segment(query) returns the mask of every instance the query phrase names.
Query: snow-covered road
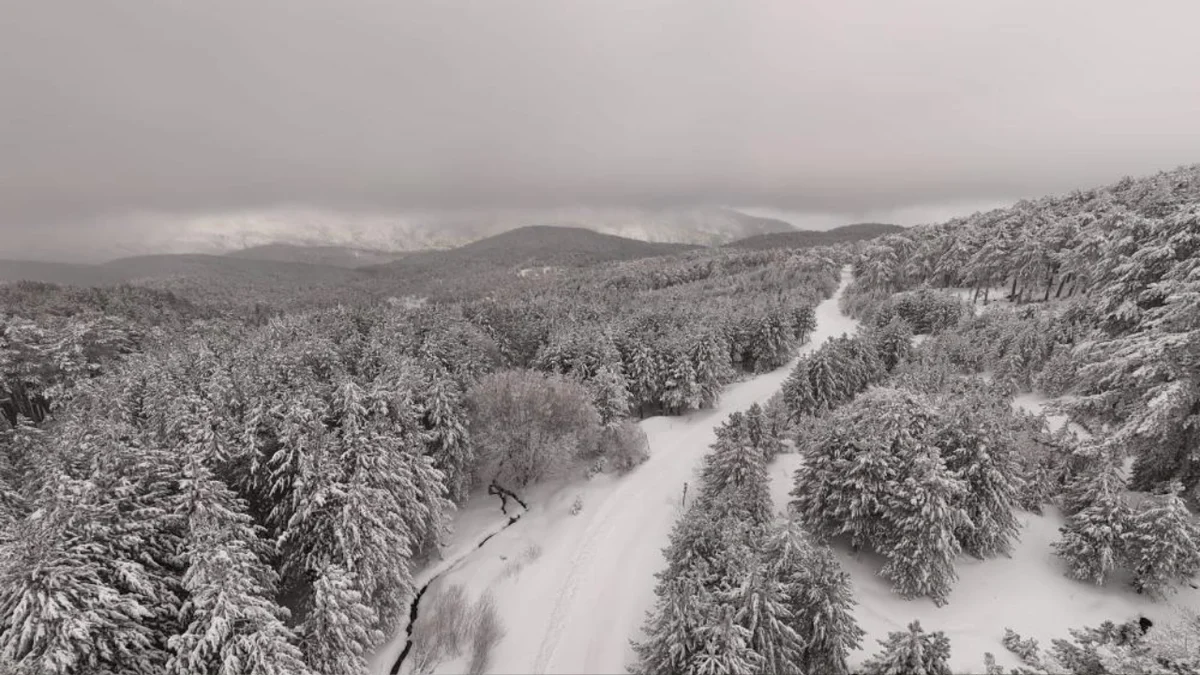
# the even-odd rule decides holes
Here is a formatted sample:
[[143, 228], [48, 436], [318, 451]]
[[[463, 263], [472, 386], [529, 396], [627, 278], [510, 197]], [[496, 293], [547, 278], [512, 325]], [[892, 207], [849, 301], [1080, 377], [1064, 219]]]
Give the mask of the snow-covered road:
[[[511, 653], [526, 653], [529, 661], [500, 664], [507, 668], [496, 672], [569, 673], [623, 673], [632, 656], [629, 640], [638, 635], [645, 614], [653, 605], [654, 574], [665, 565], [662, 552], [677, 516], [684, 483], [691, 481], [715, 437], [714, 428], [730, 414], [767, 400], [778, 390], [791, 370], [790, 366], [727, 387], [716, 408], [677, 418], [657, 417], [642, 422], [651, 446], [650, 460], [621, 481], [596, 506], [578, 542], [562, 560], [546, 590], [557, 596], [548, 615], [524, 617], [526, 621], [540, 622], [544, 629], [538, 645], [527, 644]], [[816, 307], [817, 329], [803, 351], [814, 349], [828, 337], [853, 330], [853, 325], [838, 310], [838, 294]], [[550, 582], [550, 578], [538, 576], [529, 583]], [[841, 287], [849, 280], [844, 274]]]
[[[622, 478], [607, 476], [530, 497], [531, 511], [524, 518], [460, 564], [441, 583], [464, 585], [472, 595], [494, 592], [506, 634], [493, 653], [488, 673], [622, 673], [633, 657], [629, 639], [638, 637], [645, 614], [653, 605], [654, 574], [664, 566], [662, 552], [679, 511], [684, 483], [690, 483], [715, 437], [713, 429], [731, 413], [770, 399], [791, 371], [790, 366], [727, 386], [717, 407], [678, 417], [655, 417], [641, 422], [650, 443], [650, 460]], [[810, 351], [832, 336], [854, 331], [856, 325], [837, 310], [838, 299], [850, 276], [846, 270], [838, 294], [816, 307], [817, 328], [802, 351]], [[568, 506], [579, 495], [585, 506], [578, 515], [570, 515]], [[462, 662], [444, 663], [439, 671], [462, 670]]]
[[[492, 592], [506, 633], [493, 652], [487, 673], [622, 673], [633, 658], [630, 640], [638, 637], [646, 612], [653, 607], [655, 575], [665, 564], [662, 553], [679, 512], [684, 483], [694, 483], [696, 472], [715, 437], [714, 428], [732, 413], [766, 401], [781, 387], [795, 361], [782, 368], [727, 386], [717, 407], [678, 417], [654, 417], [641, 422], [650, 444], [650, 459], [624, 477], [601, 475], [588, 482], [543, 487], [528, 494], [530, 509], [519, 522], [501, 532], [482, 549], [468, 549], [473, 530], [496, 525], [495, 500], [469, 503], [456, 520], [456, 538], [463, 538], [463, 556], [438, 583], [463, 585], [472, 597]], [[800, 353], [812, 351], [830, 337], [855, 332], [856, 323], [838, 311], [838, 300], [850, 277], [847, 267], [836, 295], [816, 307], [816, 330]], [[375, 671], [383, 673], [404, 644], [399, 638], [380, 652]], [[464, 672], [464, 661], [442, 663], [436, 672]], [[583, 511], [571, 516], [570, 505], [578, 496], [584, 503]]]

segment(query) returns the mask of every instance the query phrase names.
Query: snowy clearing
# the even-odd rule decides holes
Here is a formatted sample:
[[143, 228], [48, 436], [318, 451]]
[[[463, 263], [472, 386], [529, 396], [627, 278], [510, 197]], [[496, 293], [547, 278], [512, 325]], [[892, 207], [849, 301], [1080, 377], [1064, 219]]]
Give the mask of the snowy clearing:
[[[1020, 511], [1021, 537], [1010, 558], [979, 560], [963, 556], [955, 567], [959, 576], [946, 606], [939, 608], [929, 599], [905, 600], [891, 592], [888, 582], [876, 574], [883, 564], [882, 558], [865, 551], [856, 556], [846, 547], [834, 546], [843, 569], [850, 574], [857, 602], [854, 615], [866, 633], [862, 648], [850, 660], [851, 667], [857, 667], [879, 648], [877, 640], [885, 639], [888, 632], [904, 630], [909, 622], [916, 618], [927, 631], [943, 630], [951, 641], [950, 665], [954, 672], [983, 672], [983, 653], [991, 651], [1000, 665], [1013, 668], [1022, 665], [1001, 643], [1005, 628], [1012, 628], [1024, 637], [1037, 639], [1044, 648], [1055, 638], [1069, 638], [1069, 629], [1097, 625], [1106, 620], [1120, 621], [1145, 616], [1158, 623], [1178, 618], [1182, 607], [1200, 609], [1200, 591], [1185, 587], [1167, 600], [1157, 602], [1134, 592], [1119, 574], [1100, 587], [1066, 578], [1065, 567], [1051, 548], [1064, 521], [1057, 509], [1047, 506], [1044, 517]], [[786, 509], [794, 473], [802, 464], [799, 454], [779, 455], [769, 468], [772, 494], [778, 512]], [[1013, 399], [1013, 406], [1039, 413], [1050, 400], [1037, 394], [1021, 394]], [[1053, 429], [1067, 422], [1064, 415], [1047, 416]]]
[[[662, 551], [679, 513], [685, 483], [691, 483], [715, 436], [713, 429], [732, 413], [769, 400], [793, 369], [794, 360], [785, 367], [727, 386], [717, 407], [678, 417], [653, 417], [640, 422], [650, 445], [650, 459], [623, 478], [604, 475], [570, 484], [545, 485], [527, 495], [530, 509], [520, 521], [493, 537], [483, 549], [469, 550], [485, 530], [504, 524], [494, 498], [475, 497], [458, 516], [447, 560], [455, 560], [453, 551], [468, 551], [437, 584], [462, 584], [473, 599], [489, 590], [494, 594], [505, 632], [491, 659], [488, 673], [619, 673], [634, 659], [629, 640], [638, 638], [643, 620], [654, 601], [655, 573], [665, 566]], [[858, 323], [838, 311], [838, 300], [850, 277], [846, 268], [837, 294], [816, 307], [817, 328], [800, 353], [812, 352], [828, 338], [855, 331]], [[396, 639], [379, 652], [373, 671], [386, 674], [406, 642], [403, 625]], [[533, 560], [521, 555], [534, 544], [543, 552]], [[583, 502], [582, 512], [572, 516], [569, 509], [578, 496]], [[451, 672], [462, 663], [444, 663], [436, 672]]]

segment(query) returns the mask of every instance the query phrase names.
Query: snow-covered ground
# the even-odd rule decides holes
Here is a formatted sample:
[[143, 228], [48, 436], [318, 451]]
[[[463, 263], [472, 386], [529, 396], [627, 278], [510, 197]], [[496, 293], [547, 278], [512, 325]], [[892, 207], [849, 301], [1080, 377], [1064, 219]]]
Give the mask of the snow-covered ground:
[[[715, 439], [714, 428], [731, 413], [770, 399], [793, 368], [789, 366], [727, 386], [717, 407], [678, 417], [654, 417], [641, 422], [650, 444], [650, 459], [624, 477], [602, 475], [587, 481], [542, 486], [526, 496], [531, 509], [518, 522], [495, 535], [484, 548], [472, 549], [482, 538], [505, 523], [494, 497], [476, 497], [460, 512], [442, 569], [452, 566], [429, 592], [436, 592], [438, 585], [461, 584], [472, 599], [492, 591], [506, 633], [493, 653], [488, 673], [620, 673], [633, 658], [630, 640], [638, 637], [646, 612], [653, 607], [655, 574], [666, 565], [661, 554], [680, 509], [685, 484], [694, 483], [696, 470]], [[846, 269], [837, 295], [816, 307], [817, 329], [801, 352], [812, 351], [830, 337], [855, 332], [857, 323], [837, 311], [838, 299], [850, 277]], [[385, 674], [405, 646], [403, 626], [394, 641], [381, 650], [374, 665], [375, 672]], [[438, 672], [462, 672], [462, 663], [444, 663]], [[572, 516], [569, 509], [577, 497], [583, 501], [583, 511]]]
[[[1133, 591], [1123, 578], [1113, 578], [1102, 587], [1066, 578], [1063, 565], [1051, 548], [1064, 519], [1057, 510], [1049, 506], [1043, 516], [1020, 512], [1021, 538], [1011, 556], [980, 561], [964, 556], [956, 566], [959, 577], [947, 605], [938, 608], [928, 599], [905, 600], [891, 592], [889, 583], [877, 575], [883, 559], [869, 553], [852, 554], [847, 548], [835, 548], [843, 568], [850, 574], [858, 604], [854, 614], [866, 634], [862, 648], [850, 661], [856, 667], [880, 648], [877, 641], [886, 638], [887, 632], [903, 630], [914, 618], [927, 630], [943, 630], [951, 640], [951, 667], [954, 672], [983, 672], [983, 652], [992, 652], [1001, 666], [1016, 667], [1022, 664], [1000, 644], [1006, 628], [1011, 628], [1025, 637], [1035, 637], [1044, 648], [1055, 638], [1069, 638], [1068, 629], [1095, 626], [1106, 620], [1120, 621], [1145, 616], [1158, 623], [1177, 618], [1182, 607], [1200, 608], [1200, 591], [1185, 587], [1168, 600], [1156, 602]], [[770, 468], [772, 494], [778, 511], [786, 507], [794, 473], [800, 465], [800, 455], [790, 454], [778, 456]], [[1043, 397], [1027, 394], [1014, 397], [1014, 406], [1039, 413], [1048, 401]], [[1053, 429], [1066, 423], [1066, 417], [1055, 415], [1048, 418]]]

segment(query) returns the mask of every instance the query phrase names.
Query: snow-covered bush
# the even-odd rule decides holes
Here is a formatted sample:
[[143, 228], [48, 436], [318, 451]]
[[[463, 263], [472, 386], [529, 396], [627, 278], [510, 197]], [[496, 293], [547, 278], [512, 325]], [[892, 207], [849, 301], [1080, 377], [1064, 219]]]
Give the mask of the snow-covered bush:
[[919, 622], [915, 620], [907, 626], [907, 631], [890, 632], [887, 639], [879, 641], [883, 651], [867, 660], [863, 666], [863, 675], [953, 675], [948, 663], [950, 655], [950, 641], [941, 630], [926, 634]]
[[462, 585], [443, 586], [434, 592], [428, 590], [411, 635], [412, 647], [409, 658], [414, 673], [431, 672], [439, 663], [460, 657], [472, 639], [476, 624], [476, 618]]
[[483, 675], [489, 664], [492, 650], [504, 635], [504, 629], [495, 606], [494, 597], [489, 590], [475, 603], [474, 610], [476, 620], [467, 672], [471, 675]]
[[619, 474], [624, 474], [646, 461], [649, 457], [649, 447], [646, 435], [640, 426], [631, 420], [626, 419], [607, 427], [601, 432], [599, 448], [607, 468], [611, 468]]
[[578, 382], [561, 377], [528, 371], [506, 371], [484, 377], [468, 392], [467, 401], [477, 458], [475, 471], [477, 483], [520, 487], [561, 473], [577, 459], [594, 451], [601, 432], [600, 420], [586, 388]]
[[869, 316], [869, 324], [880, 327], [885, 326], [895, 319], [900, 319], [907, 323], [915, 334], [939, 333], [956, 325], [962, 317], [970, 313], [970, 307], [965, 303], [953, 295], [929, 289], [922, 289], [917, 291], [897, 293], [878, 306]]
[[577, 496], [573, 502], [571, 506], [569, 511], [571, 515], [578, 515], [582, 511], [583, 507], [583, 502], [581, 497]]

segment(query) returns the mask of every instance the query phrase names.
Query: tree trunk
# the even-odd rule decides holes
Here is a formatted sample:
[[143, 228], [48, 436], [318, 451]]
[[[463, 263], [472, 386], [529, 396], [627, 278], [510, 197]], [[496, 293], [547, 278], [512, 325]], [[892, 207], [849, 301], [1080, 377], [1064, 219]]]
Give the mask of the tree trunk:
[[1071, 277], [1070, 273], [1062, 276], [1057, 290], [1055, 294], [1055, 298], [1058, 299], [1060, 298], [1065, 285]]
[[1051, 291], [1054, 285], [1055, 275], [1052, 273], [1049, 277], [1046, 289], [1043, 298], [1043, 302], [1047, 302], [1049, 299]]
[[984, 289], [984, 305], [986, 306], [989, 302], [990, 290], [990, 286]]
[[1009, 296], [1010, 300], [1015, 299], [1017, 292], [1017, 288], [1018, 278], [1016, 274], [1014, 274], [1012, 280], [1012, 285]]

